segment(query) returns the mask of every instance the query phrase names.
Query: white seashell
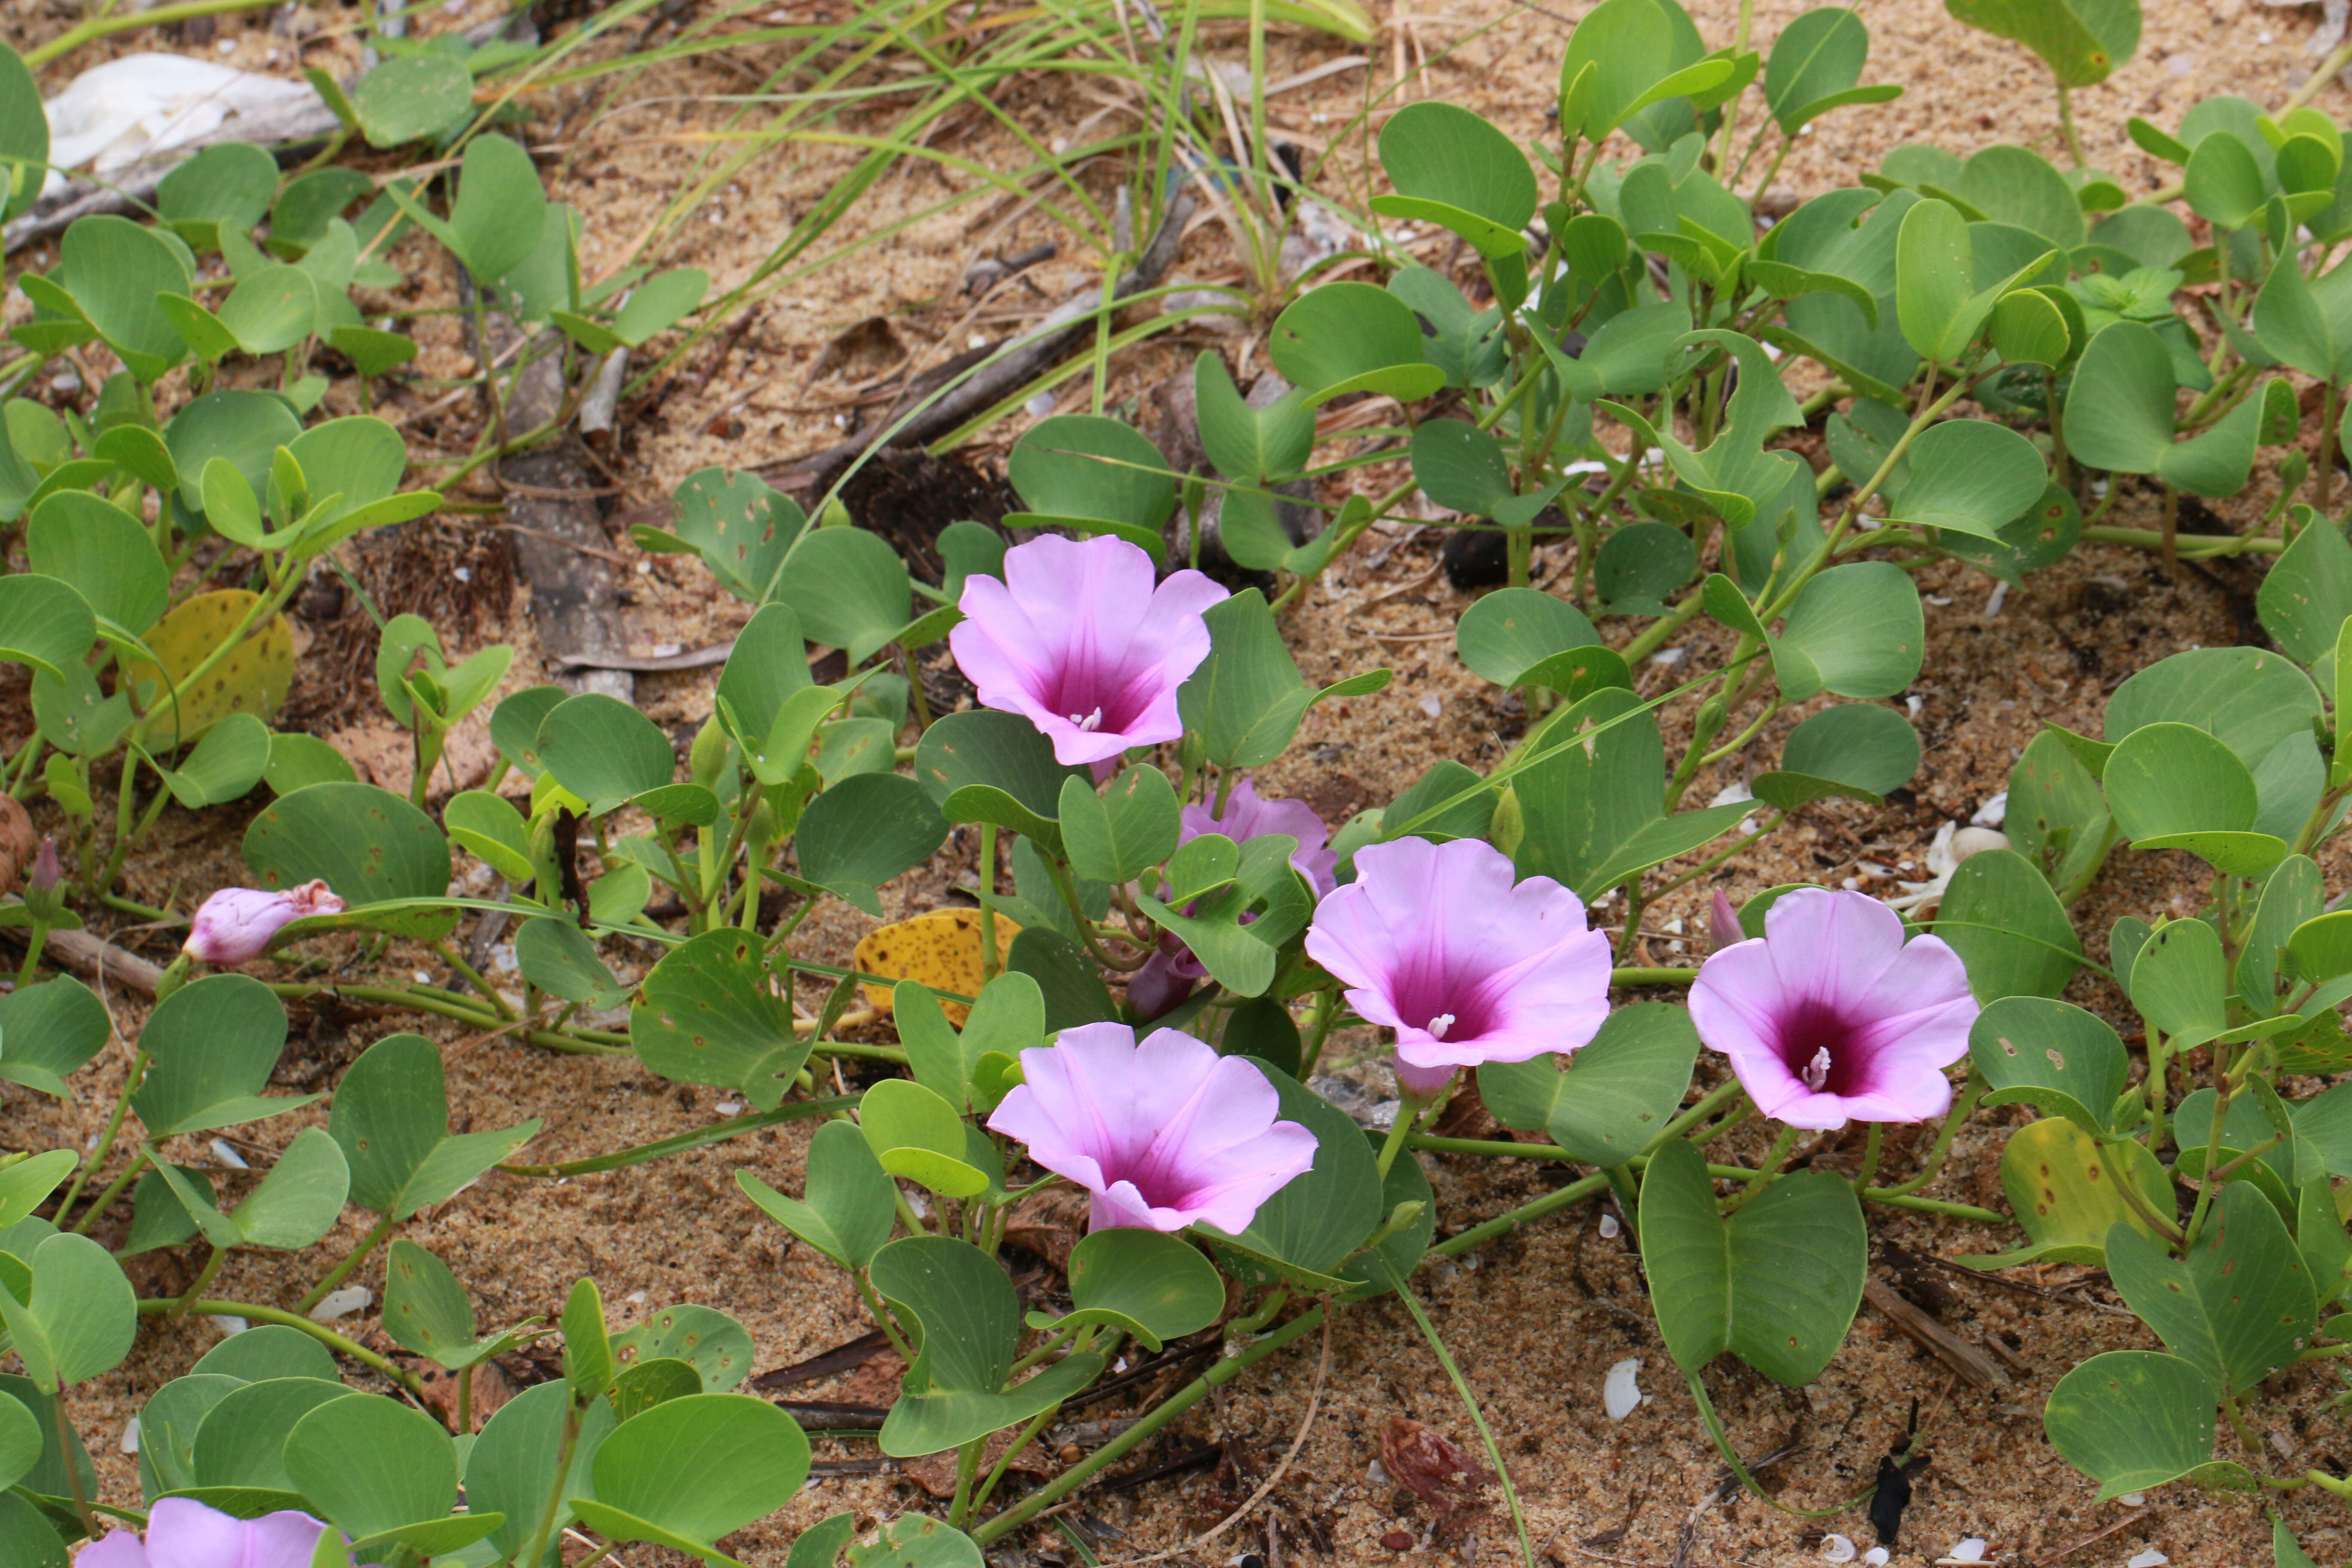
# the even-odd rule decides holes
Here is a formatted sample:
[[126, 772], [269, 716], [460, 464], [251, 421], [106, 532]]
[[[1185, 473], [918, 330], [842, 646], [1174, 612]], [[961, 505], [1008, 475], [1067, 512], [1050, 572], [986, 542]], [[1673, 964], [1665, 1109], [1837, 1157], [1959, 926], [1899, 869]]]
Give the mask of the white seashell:
[[1640, 1358], [1630, 1358], [1612, 1364], [1606, 1375], [1603, 1391], [1604, 1407], [1611, 1420], [1622, 1421], [1643, 1404], [1643, 1397], [1636, 1380], [1643, 1363]]

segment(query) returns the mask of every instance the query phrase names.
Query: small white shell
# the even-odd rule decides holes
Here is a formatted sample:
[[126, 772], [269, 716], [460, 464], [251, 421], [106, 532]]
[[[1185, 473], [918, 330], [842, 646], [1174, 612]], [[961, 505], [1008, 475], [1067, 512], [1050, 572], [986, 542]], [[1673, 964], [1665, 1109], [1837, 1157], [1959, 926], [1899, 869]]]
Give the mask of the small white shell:
[[1831, 1533], [1824, 1536], [1821, 1543], [1819, 1556], [1826, 1562], [1842, 1563], [1853, 1562], [1858, 1553], [1855, 1545], [1852, 1540], [1841, 1534]]
[[2126, 1568], [2161, 1568], [2170, 1561], [2166, 1553], [2155, 1548], [2151, 1547], [2136, 1554], [2127, 1560]]
[[311, 1320], [321, 1323], [331, 1322], [363, 1311], [373, 1300], [372, 1292], [366, 1287], [352, 1286], [331, 1291], [308, 1313]]
[[1612, 1364], [1606, 1376], [1603, 1392], [1604, 1407], [1611, 1420], [1622, 1421], [1638, 1408], [1643, 1398], [1636, 1378], [1643, 1364], [1641, 1358], [1630, 1358]]

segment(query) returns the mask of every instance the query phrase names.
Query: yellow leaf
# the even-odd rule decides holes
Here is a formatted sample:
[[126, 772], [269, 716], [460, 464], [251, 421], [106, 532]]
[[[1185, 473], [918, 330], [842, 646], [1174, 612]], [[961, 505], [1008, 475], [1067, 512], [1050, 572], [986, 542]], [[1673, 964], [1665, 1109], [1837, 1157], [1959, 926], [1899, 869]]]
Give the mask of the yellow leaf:
[[[929, 911], [872, 931], [856, 945], [854, 963], [860, 972], [917, 982], [931, 989], [975, 996], [983, 984], [981, 912], [958, 908]], [[994, 920], [1000, 971], [1010, 944], [1021, 927], [1000, 914]], [[889, 987], [868, 984], [863, 987], [866, 1004], [881, 1015], [891, 1012], [892, 994]], [[970, 1014], [964, 1004], [940, 1003], [950, 1023], [961, 1029]]]
[[177, 731], [173, 733], [168, 682], [183, 682], [236, 631], [260, 596], [247, 590], [221, 590], [195, 595], [166, 615], [143, 638], [162, 665], [133, 658], [126, 668], [135, 701], [143, 712], [161, 707], [165, 710], [152, 742], [157, 750], [191, 742], [231, 713], [247, 712], [268, 721], [283, 706], [290, 689], [295, 658], [290, 628], [282, 616], [274, 616], [250, 633], [179, 697]]

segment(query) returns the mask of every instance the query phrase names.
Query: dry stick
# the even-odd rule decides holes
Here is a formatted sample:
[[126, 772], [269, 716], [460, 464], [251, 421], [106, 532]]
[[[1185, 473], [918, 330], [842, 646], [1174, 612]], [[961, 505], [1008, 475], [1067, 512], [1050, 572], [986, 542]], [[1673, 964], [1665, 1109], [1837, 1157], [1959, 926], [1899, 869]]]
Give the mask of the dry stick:
[[1322, 1322], [1321, 1349], [1306, 1413], [1288, 1451], [1265, 1482], [1244, 1503], [1209, 1531], [1181, 1546], [1150, 1555], [1103, 1564], [1101, 1568], [1139, 1568], [1203, 1549], [1242, 1520], [1272, 1492], [1301, 1451], [1317, 1417], [1330, 1362], [1331, 1342], [1331, 1321], [1328, 1310]]
[[[1081, 335], [1092, 330], [1092, 313], [1101, 306], [1101, 290], [1088, 288], [1048, 315], [1029, 338], [924, 408], [894, 423], [887, 422], [782, 467], [824, 484], [878, 445], [915, 447], [942, 436], [1058, 362]], [[1167, 208], [1159, 230], [1134, 265], [1115, 281], [1113, 305], [1153, 287], [1173, 261], [1184, 225], [1194, 206], [1189, 197], [1180, 196]], [[782, 468], [764, 472], [772, 483]]]
[[2128, 1514], [2092, 1535], [2035, 1561], [2032, 1568], [2050, 1568], [2065, 1558], [2125, 1529], [2136, 1522], [2140, 1522], [2142, 1515]]

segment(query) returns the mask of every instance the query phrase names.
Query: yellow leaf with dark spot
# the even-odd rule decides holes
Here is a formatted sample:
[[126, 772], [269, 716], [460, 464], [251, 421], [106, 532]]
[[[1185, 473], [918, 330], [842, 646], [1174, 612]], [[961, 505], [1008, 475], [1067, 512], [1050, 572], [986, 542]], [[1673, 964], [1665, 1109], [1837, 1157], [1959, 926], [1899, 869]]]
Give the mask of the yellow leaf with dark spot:
[[[950, 909], [929, 911], [870, 932], [856, 946], [854, 963], [859, 972], [916, 982], [936, 990], [975, 996], [982, 984], [982, 915], [975, 910]], [[1000, 914], [994, 920], [1000, 972], [1005, 953], [1021, 927]], [[886, 1015], [892, 1009], [891, 988], [869, 984], [863, 987], [867, 1005]], [[950, 1024], [961, 1029], [970, 1014], [967, 1005], [943, 1002], [940, 1005]]]
[[162, 664], [133, 658], [126, 668], [135, 702], [142, 712], [163, 709], [151, 743], [158, 750], [192, 742], [221, 719], [244, 711], [268, 721], [282, 708], [291, 686], [295, 658], [290, 628], [282, 616], [274, 616], [253, 629], [178, 698], [175, 732], [166, 674], [172, 683], [184, 682], [242, 626], [259, 596], [247, 590], [221, 590], [196, 595], [170, 612], [143, 638]]

